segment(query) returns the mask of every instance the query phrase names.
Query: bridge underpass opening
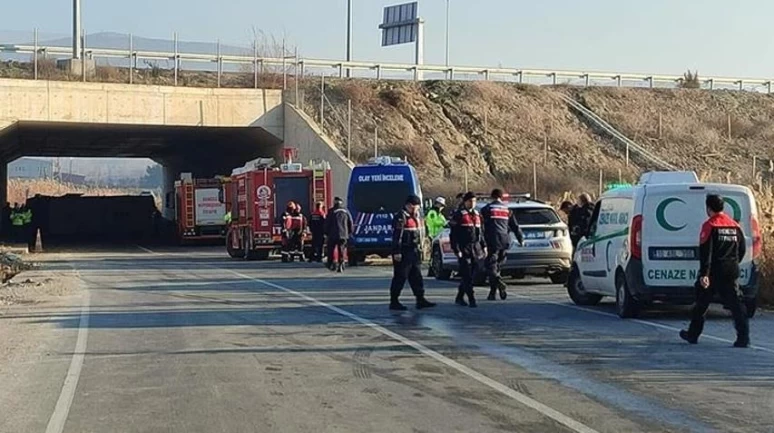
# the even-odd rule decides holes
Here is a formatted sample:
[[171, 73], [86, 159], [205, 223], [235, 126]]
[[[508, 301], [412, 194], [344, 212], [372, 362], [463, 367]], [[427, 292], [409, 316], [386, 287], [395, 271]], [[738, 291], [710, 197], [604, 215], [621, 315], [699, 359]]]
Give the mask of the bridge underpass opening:
[[[282, 140], [260, 127], [218, 127], [72, 123], [52, 122], [19, 122], [0, 132], [0, 199], [6, 203], [8, 195], [8, 163], [22, 157], [54, 157], [69, 163], [68, 158], [147, 158], [163, 166], [162, 186], [159, 196], [163, 198], [174, 189], [174, 183], [182, 173], [192, 173], [194, 178], [209, 178], [219, 175], [229, 175], [234, 168], [242, 166], [247, 161], [260, 157], [281, 158]], [[174, 220], [174, 207], [162, 205], [160, 210], [165, 219]], [[63, 166], [61, 172], [67, 172], [68, 168]], [[47, 219], [57, 217], [48, 214]]]

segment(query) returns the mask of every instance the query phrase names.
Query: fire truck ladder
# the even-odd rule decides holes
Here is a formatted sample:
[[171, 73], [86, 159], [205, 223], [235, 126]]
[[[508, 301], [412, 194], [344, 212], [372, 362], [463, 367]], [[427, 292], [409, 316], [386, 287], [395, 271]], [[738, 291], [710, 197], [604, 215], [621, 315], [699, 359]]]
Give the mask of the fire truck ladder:
[[184, 196], [184, 204], [186, 215], [185, 219], [186, 227], [189, 228], [193, 228], [195, 223], [194, 218], [194, 187], [193, 183], [187, 182], [183, 184]]
[[328, 187], [326, 180], [326, 172], [329, 166], [325, 163], [318, 163], [316, 164], [312, 163], [311, 165], [313, 172], [313, 196], [315, 203], [319, 202], [326, 203], [329, 194]]

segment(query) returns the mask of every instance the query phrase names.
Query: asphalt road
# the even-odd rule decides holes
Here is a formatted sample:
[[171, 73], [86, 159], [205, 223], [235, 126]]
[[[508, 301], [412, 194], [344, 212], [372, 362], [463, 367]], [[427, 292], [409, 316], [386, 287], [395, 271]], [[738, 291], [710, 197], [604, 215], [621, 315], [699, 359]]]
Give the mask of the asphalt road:
[[[774, 315], [765, 312], [751, 321], [754, 349], [731, 349], [734, 333], [728, 314], [715, 307], [700, 345], [690, 347], [677, 338], [677, 330], [686, 324], [687, 308], [660, 308], [637, 320], [619, 320], [610, 303], [589, 309], [571, 305], [562, 287], [537, 280], [514, 282], [507, 301], [481, 302], [478, 310], [454, 306], [455, 283], [427, 281], [428, 298], [441, 303], [437, 309], [396, 313], [387, 311], [389, 268], [370, 266], [349, 269], [344, 275], [333, 274], [316, 265], [229, 260], [220, 249], [137, 250], [63, 254], [46, 264], [52, 271], [76, 267], [86, 287], [74, 296], [0, 309], [0, 432], [647, 432], [774, 432]], [[403, 300], [410, 305], [412, 295], [407, 287]]]

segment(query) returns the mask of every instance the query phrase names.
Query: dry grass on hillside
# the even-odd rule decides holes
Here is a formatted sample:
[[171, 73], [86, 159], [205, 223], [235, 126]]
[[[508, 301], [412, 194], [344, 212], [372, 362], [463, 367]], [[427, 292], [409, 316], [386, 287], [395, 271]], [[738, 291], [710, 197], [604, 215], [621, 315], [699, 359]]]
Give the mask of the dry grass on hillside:
[[753, 156], [763, 159], [757, 163], [758, 172], [769, 180], [774, 173], [774, 167], [769, 167], [769, 160], [774, 159], [771, 145], [774, 141], [774, 96], [759, 93], [731, 91], [707, 91], [692, 89], [666, 90], [662, 89], [587, 88], [570, 90], [576, 97], [622, 132], [639, 143], [647, 146], [660, 156], [678, 166], [707, 173], [715, 180], [749, 184], [753, 178], [752, 171]]
[[[538, 164], [538, 189], [544, 196], [580, 188], [596, 192], [600, 168], [604, 170], [606, 181], [617, 180], [619, 170], [629, 181], [637, 175], [637, 166], [626, 167], [620, 153], [606, 141], [596, 136], [584, 126], [551, 89], [510, 83], [429, 81], [418, 82], [357, 80], [327, 80], [326, 85], [325, 131], [346, 154], [346, 123], [347, 101], [351, 99], [353, 111], [352, 159], [360, 163], [372, 155], [376, 127], [380, 154], [405, 157], [418, 168], [425, 190], [440, 192], [450, 184], [463, 185], [466, 170], [471, 185], [484, 186], [502, 185], [528, 191], [532, 190], [533, 162]], [[304, 110], [313, 117], [319, 119], [320, 81], [308, 81], [304, 87]]]

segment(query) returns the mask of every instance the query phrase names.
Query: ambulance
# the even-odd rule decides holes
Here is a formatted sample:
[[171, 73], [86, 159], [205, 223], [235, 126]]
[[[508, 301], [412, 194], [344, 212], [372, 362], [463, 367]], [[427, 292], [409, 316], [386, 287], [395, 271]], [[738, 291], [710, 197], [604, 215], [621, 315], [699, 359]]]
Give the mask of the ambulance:
[[699, 231], [707, 216], [705, 202], [707, 194], [718, 194], [725, 199], [725, 212], [740, 224], [744, 233], [746, 253], [740, 264], [741, 269], [739, 283], [750, 317], [754, 316], [758, 286], [758, 262], [763, 248], [756, 203], [750, 189], [741, 185], [701, 183], [694, 172], [650, 172], [642, 175], [637, 185], [614, 188], [604, 193], [596, 204], [588, 232], [580, 241], [573, 256], [574, 261], [567, 285], [569, 297], [578, 305], [597, 305], [604, 296], [615, 297], [617, 314], [623, 318], [634, 318], [645, 308], [655, 303], [692, 304], [695, 294], [694, 286], [699, 268]]

